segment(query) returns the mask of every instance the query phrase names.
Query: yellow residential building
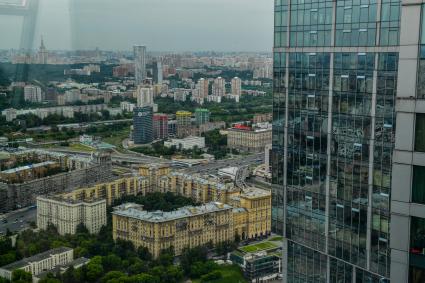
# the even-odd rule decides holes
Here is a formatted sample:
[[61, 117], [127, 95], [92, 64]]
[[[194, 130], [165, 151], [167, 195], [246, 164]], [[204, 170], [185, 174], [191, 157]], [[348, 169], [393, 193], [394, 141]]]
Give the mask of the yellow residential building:
[[268, 235], [271, 233], [271, 193], [268, 191], [256, 188], [245, 188], [239, 196], [234, 196], [229, 200], [228, 204], [236, 208], [242, 208], [240, 209], [236, 209], [235, 214], [235, 227], [239, 236], [243, 239], [251, 239]]
[[232, 182], [228, 183], [222, 181], [216, 178], [211, 178], [199, 175], [193, 175], [180, 172], [172, 172], [168, 175], [162, 175], [159, 179], [156, 190], [163, 193], [170, 192], [188, 197], [199, 203], [207, 203], [213, 201], [217, 201], [231, 205], [234, 209], [235, 219], [234, 223], [235, 231], [242, 239], [251, 239], [271, 234], [271, 193], [268, 191], [252, 187], [241, 189], [237, 188]]
[[191, 117], [192, 117], [192, 113], [188, 111], [177, 111], [176, 113], [176, 117], [177, 129], [176, 129], [178, 137], [182, 138], [187, 136], [190, 135], [190, 132], [192, 124]]
[[125, 177], [108, 182], [104, 183], [97, 184], [93, 187], [83, 188], [77, 189], [71, 192], [60, 195], [64, 198], [76, 200], [97, 199], [106, 199], [107, 205], [112, 205], [115, 200], [119, 199], [124, 196], [131, 195], [136, 195], [141, 194], [145, 195], [147, 190], [149, 190], [150, 183], [148, 178], [140, 176], [132, 176], [128, 177]]
[[149, 252], [156, 258], [160, 255], [160, 251], [174, 246], [175, 255], [180, 255], [184, 248], [192, 248], [210, 243], [215, 244], [228, 241], [232, 241], [234, 238], [232, 207], [223, 203], [211, 202], [195, 207], [191, 206], [183, 207], [177, 210], [169, 212], [155, 211], [157, 212], [150, 212], [144, 211], [142, 206], [134, 204], [124, 204], [114, 208], [113, 214], [113, 236], [114, 240], [119, 239], [131, 241], [137, 248], [141, 246], [148, 248]]
[[196, 202], [205, 203], [213, 201], [219, 201], [217, 202], [227, 203], [232, 196], [236, 196], [240, 194], [240, 190], [231, 183], [226, 183], [214, 178], [206, 178], [199, 175], [193, 175], [180, 172], [171, 172], [168, 176], [164, 176], [159, 179], [158, 186], [158, 191], [162, 192], [166, 192], [168, 191], [191, 198]]
[[272, 128], [260, 129], [231, 128], [227, 130], [228, 148], [235, 149], [242, 151], [251, 152], [260, 152], [264, 151], [265, 146], [269, 144], [272, 138]]
[[141, 165], [139, 168], [139, 175], [148, 179], [149, 183], [148, 190], [147, 188], [146, 192], [155, 192], [158, 186], [159, 181], [160, 177], [169, 175], [171, 171], [170, 165], [166, 164], [149, 164], [147, 165]]

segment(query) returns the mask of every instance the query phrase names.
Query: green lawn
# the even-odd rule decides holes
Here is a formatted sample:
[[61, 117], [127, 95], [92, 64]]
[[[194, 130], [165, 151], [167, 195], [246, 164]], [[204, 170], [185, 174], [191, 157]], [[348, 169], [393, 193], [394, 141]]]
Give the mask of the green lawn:
[[129, 137], [129, 131], [130, 130], [126, 129], [125, 130], [108, 133], [108, 135], [105, 135], [102, 139], [103, 142], [108, 143], [114, 145], [119, 148], [122, 148], [122, 141], [127, 138]]
[[[223, 277], [220, 279], [209, 281], [207, 282], [210, 283], [247, 283], [246, 279], [243, 276], [242, 272], [238, 266], [234, 265], [221, 265], [218, 270], [222, 273]], [[191, 281], [194, 283], [199, 283], [202, 281], [199, 279], [195, 279]]]
[[269, 238], [268, 241], [282, 241], [283, 239], [283, 237], [281, 236], [274, 236], [276, 237]]
[[239, 249], [245, 252], [254, 252], [258, 251], [271, 249], [277, 247], [276, 245], [271, 242], [259, 242], [261, 243], [245, 246]]
[[95, 151], [95, 149], [85, 145], [78, 143], [74, 143], [76, 144], [71, 144], [69, 147], [69, 148], [80, 151], [91, 152]]

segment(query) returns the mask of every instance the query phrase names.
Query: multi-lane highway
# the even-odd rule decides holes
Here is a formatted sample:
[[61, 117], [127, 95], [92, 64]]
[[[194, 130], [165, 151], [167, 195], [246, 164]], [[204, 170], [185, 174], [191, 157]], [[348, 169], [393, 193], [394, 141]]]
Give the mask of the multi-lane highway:
[[6, 214], [0, 215], [0, 233], [6, 233], [7, 229], [13, 232], [25, 229], [29, 227], [31, 222], [36, 222], [36, 207], [29, 207], [31, 208], [26, 208], [10, 212]]
[[227, 167], [239, 167], [249, 165], [259, 165], [264, 163], [264, 153], [256, 153], [258, 154], [246, 155], [248, 156], [237, 157], [233, 159], [229, 159], [212, 161], [206, 164], [202, 164], [185, 169], [184, 168], [184, 172], [191, 173], [214, 174], [220, 169]]
[[[112, 161], [115, 162], [140, 163], [138, 164], [164, 163], [170, 163], [170, 160], [145, 155], [138, 153], [125, 154], [116, 152], [111, 154]], [[88, 152], [64, 148], [49, 148], [50, 151], [61, 152], [61, 153], [72, 154], [88, 157], [92, 154]]]
[[[185, 172], [190, 173], [200, 173], [211, 174], [216, 173], [216, 171], [222, 168], [229, 167], [239, 167], [247, 165], [259, 165], [264, 163], [264, 152], [255, 154], [240, 156], [231, 159], [219, 160], [211, 161], [205, 164], [198, 165], [184, 169]], [[121, 162], [141, 164], [166, 163], [171, 163], [171, 160], [155, 157], [149, 156], [138, 153], [124, 154], [115, 152], [111, 154], [112, 161], [117, 162]], [[49, 150], [65, 153], [72, 154], [77, 154], [83, 156], [90, 156], [90, 153], [68, 149], [54, 148]]]

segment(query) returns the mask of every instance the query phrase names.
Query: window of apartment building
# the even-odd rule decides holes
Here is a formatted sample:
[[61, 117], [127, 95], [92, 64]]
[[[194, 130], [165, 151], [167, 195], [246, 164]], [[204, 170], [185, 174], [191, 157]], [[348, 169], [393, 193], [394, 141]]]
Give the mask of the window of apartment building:
[[425, 282], [425, 269], [414, 266], [410, 266], [409, 271], [409, 283], [420, 283]]
[[413, 166], [413, 172], [412, 193], [412, 202], [416, 203], [425, 204], [425, 167], [423, 166]]
[[425, 250], [425, 218], [411, 217], [410, 240], [410, 257], [409, 261], [410, 265], [409, 274], [409, 283], [420, 283], [425, 282], [425, 264], [424, 260]]
[[410, 252], [411, 254], [420, 255], [425, 255], [425, 218], [412, 217], [411, 220], [410, 241]]
[[416, 114], [415, 136], [415, 151], [424, 152], [425, 152], [425, 114]]

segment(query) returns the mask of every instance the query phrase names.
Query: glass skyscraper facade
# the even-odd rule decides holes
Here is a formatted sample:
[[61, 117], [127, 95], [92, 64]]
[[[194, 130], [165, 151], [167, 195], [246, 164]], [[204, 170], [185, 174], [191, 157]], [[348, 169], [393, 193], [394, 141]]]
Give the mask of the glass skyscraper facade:
[[133, 140], [135, 144], [147, 144], [152, 142], [154, 137], [153, 128], [153, 108], [149, 106], [145, 106], [143, 107], [135, 107], [133, 113]]
[[397, 88], [400, 45], [401, 1], [379, 0], [275, 0], [273, 136], [272, 175], [272, 219], [274, 231], [285, 236], [284, 269], [285, 282], [388, 282], [391, 273], [390, 212], [393, 156], [395, 141]]

